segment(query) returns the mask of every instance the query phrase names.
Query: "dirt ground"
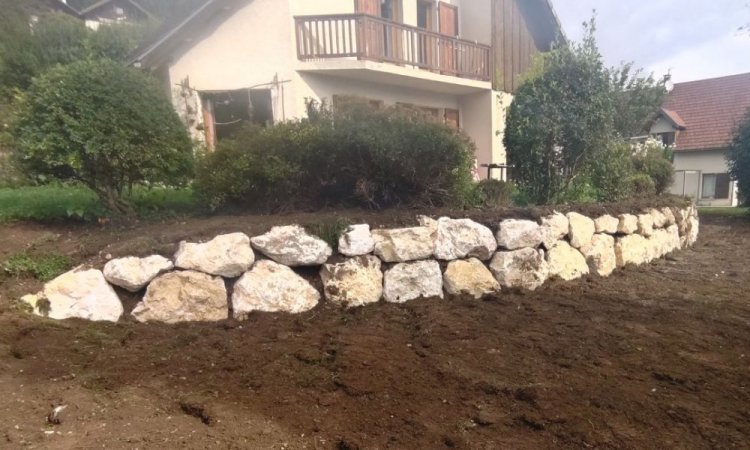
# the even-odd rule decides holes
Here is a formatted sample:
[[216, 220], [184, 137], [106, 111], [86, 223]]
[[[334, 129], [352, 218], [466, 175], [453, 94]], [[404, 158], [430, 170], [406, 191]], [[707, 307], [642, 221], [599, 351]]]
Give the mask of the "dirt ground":
[[[380, 304], [346, 312], [325, 303], [303, 315], [255, 314], [248, 321], [201, 325], [104, 324], [75, 321], [54, 322], [28, 316], [14, 308], [10, 299], [39, 289], [36, 280], [4, 278], [0, 294], [0, 448], [109, 449], [344, 449], [747, 448], [750, 430], [750, 220], [705, 217], [697, 247], [644, 267], [623, 269], [607, 280], [592, 276], [572, 283], [551, 283], [533, 293], [504, 292], [484, 302], [458, 298], [417, 301], [402, 305]], [[106, 255], [170, 253], [178, 239], [210, 236], [223, 230], [249, 231], [273, 222], [289, 223], [287, 216], [217, 218], [141, 225], [125, 228], [17, 224], [0, 226], [0, 259], [26, 248], [65, 252], [78, 261], [98, 261]], [[57, 405], [67, 405], [59, 425], [46, 424], [46, 415]], [[124, 302], [131, 309], [138, 298], [129, 297]], [[403, 215], [404, 223], [413, 221], [413, 215]]]

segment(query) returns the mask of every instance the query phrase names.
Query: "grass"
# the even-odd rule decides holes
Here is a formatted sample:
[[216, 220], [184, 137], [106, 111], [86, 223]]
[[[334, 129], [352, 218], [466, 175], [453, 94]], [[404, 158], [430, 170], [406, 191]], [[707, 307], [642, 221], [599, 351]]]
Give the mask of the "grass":
[[67, 256], [56, 254], [52, 254], [32, 255], [24, 252], [13, 255], [3, 262], [2, 267], [5, 272], [9, 275], [19, 277], [17, 276], [29, 275], [43, 282], [49, 281], [68, 270], [71, 266], [71, 261]]
[[746, 207], [701, 207], [698, 208], [700, 215], [704, 216], [727, 217], [750, 217], [750, 208]]
[[[94, 221], [110, 216], [95, 194], [83, 186], [66, 184], [52, 184], [41, 186], [31, 186], [15, 188], [0, 188], [0, 221], [21, 220], [50, 221]], [[134, 206], [140, 218], [193, 215], [200, 212], [190, 189], [152, 188], [137, 187], [126, 197]]]

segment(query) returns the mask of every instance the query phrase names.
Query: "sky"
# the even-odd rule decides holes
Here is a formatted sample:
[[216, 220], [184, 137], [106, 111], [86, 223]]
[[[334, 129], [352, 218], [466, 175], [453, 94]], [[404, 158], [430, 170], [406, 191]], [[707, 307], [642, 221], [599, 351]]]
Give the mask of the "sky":
[[601, 51], [608, 65], [618, 65], [622, 62], [633, 62], [647, 72], [652, 72], [658, 77], [670, 72], [674, 83], [741, 73], [750, 72], [750, 32], [742, 32], [737, 29], [750, 22], [750, 0], [552, 0], [567, 36], [574, 40], [580, 40], [583, 33], [581, 24], [592, 16], [592, 11], [596, 8], [597, 20], [597, 38]]

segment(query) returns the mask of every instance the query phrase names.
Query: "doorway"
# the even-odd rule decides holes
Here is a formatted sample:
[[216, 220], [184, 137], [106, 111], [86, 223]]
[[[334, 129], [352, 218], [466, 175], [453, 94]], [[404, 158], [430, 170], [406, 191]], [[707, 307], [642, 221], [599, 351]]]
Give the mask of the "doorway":
[[366, 21], [360, 27], [364, 48], [361, 49], [367, 57], [377, 60], [389, 60], [395, 62], [401, 61], [403, 53], [402, 42], [402, 31], [400, 27], [393, 25], [387, 22], [402, 23], [403, 19], [403, 9], [402, 0], [355, 0], [355, 11], [360, 14], [364, 14], [381, 18], [388, 22]]
[[[458, 21], [458, 7], [444, 2], [440, 2], [438, 8], [439, 30], [440, 34], [455, 38], [459, 36]], [[458, 49], [453, 40], [441, 39], [440, 46], [440, 66], [443, 71], [450, 74], [455, 74], [457, 71], [457, 61], [458, 57], [457, 52]]]

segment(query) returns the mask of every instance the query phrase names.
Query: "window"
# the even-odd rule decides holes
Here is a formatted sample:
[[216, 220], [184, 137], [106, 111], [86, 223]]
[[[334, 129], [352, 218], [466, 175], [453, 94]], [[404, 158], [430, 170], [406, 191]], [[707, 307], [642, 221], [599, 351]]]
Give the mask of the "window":
[[670, 146], [674, 144], [675, 142], [675, 134], [674, 132], [671, 132], [667, 133], [662, 133], [659, 135], [663, 144], [666, 146]]
[[704, 174], [703, 177], [702, 193], [701, 198], [706, 199], [728, 199], [730, 190], [730, 178], [728, 173], [724, 173], [720, 174]]

